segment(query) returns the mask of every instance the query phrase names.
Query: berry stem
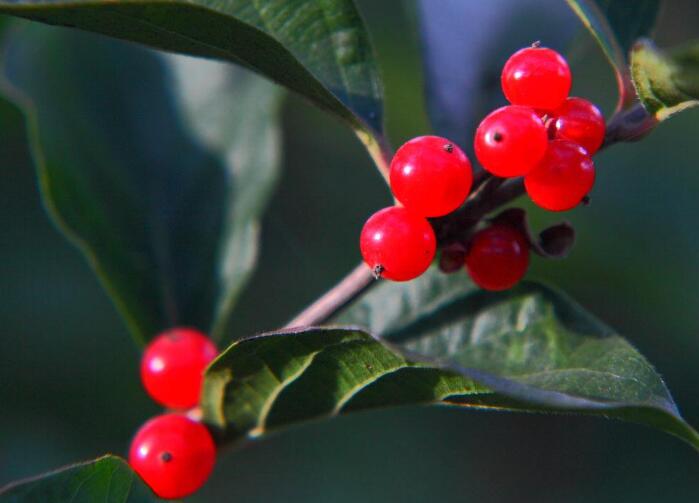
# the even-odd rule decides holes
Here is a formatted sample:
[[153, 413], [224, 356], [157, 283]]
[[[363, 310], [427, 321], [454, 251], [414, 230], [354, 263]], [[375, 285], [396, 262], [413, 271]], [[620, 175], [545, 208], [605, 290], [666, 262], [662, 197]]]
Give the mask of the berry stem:
[[639, 140], [652, 131], [654, 127], [658, 124], [658, 120], [647, 112], [640, 102], [627, 109], [616, 113], [608, 122], [606, 136], [602, 148], [609, 146], [614, 143], [635, 141]]
[[389, 182], [390, 162], [393, 155], [392, 150], [386, 139], [381, 136], [376, 137], [362, 130], [357, 130], [356, 133], [359, 138], [365, 146], [370, 156], [374, 162], [379, 172], [387, 183]]
[[379, 283], [374, 279], [373, 271], [362, 262], [336, 285], [285, 325], [285, 329], [304, 326], [317, 325], [325, 322], [340, 310], [346, 306], [374, 284]]

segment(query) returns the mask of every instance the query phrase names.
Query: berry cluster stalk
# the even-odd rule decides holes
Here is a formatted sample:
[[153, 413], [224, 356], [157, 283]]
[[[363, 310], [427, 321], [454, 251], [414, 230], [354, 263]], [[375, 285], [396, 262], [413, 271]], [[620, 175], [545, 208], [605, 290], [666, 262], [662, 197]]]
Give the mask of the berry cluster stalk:
[[[525, 191], [523, 177], [506, 179], [494, 177], [483, 171], [475, 173], [473, 191], [464, 204], [457, 210], [446, 217], [431, 220], [440, 245], [466, 237], [472, 232], [483, 217], [523, 195]], [[362, 262], [337, 284], [286, 324], [284, 328], [318, 325], [325, 323], [341, 310], [377, 283], [371, 270]], [[647, 113], [639, 103], [627, 109], [620, 111], [611, 118], [607, 126], [607, 135], [600, 150], [619, 142], [634, 141], [649, 133], [658, 122]]]

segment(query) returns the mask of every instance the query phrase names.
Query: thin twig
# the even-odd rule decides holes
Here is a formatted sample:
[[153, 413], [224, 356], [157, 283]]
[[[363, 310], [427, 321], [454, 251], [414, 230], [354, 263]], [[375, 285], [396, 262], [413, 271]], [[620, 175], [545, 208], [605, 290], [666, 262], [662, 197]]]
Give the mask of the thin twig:
[[374, 279], [372, 270], [366, 264], [361, 263], [340, 282], [284, 326], [288, 328], [321, 324], [325, 322], [337, 312], [350, 303], [365, 291], [379, 281]]

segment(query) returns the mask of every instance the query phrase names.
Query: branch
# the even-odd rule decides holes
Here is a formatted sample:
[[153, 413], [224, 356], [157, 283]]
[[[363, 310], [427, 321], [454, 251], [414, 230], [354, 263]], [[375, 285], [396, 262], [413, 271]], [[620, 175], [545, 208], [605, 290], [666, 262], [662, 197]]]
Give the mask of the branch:
[[284, 328], [288, 328], [321, 324], [326, 321], [379, 281], [374, 279], [372, 272], [366, 264], [361, 263], [342, 280], [335, 286], [303, 311], [292, 320], [286, 324]]
[[656, 118], [648, 113], [640, 102], [632, 106], [615, 114], [608, 123], [604, 144], [601, 148], [604, 148], [618, 142], [631, 142], [640, 140], [652, 131], [659, 122]]

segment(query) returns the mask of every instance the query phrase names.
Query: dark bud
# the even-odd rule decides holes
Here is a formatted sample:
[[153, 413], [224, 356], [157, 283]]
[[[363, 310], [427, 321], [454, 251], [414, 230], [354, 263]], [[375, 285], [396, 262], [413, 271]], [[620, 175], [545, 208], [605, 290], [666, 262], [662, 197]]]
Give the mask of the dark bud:
[[529, 226], [525, 210], [518, 208], [509, 208], [496, 216], [490, 221], [494, 224], [509, 226], [518, 230], [524, 234], [529, 242], [532, 251], [538, 255], [545, 258], [559, 259], [566, 257], [574, 245], [575, 239], [575, 231], [569, 222], [563, 222], [544, 229], [537, 238]]
[[453, 243], [446, 246], [441, 250], [439, 265], [440, 270], [445, 273], [452, 273], [460, 270], [464, 267], [466, 256], [466, 247], [460, 243]]
[[575, 243], [575, 230], [567, 221], [562, 223], [552, 226], [542, 231], [539, 236], [538, 245], [539, 254], [549, 258], [563, 258], [567, 256]]

